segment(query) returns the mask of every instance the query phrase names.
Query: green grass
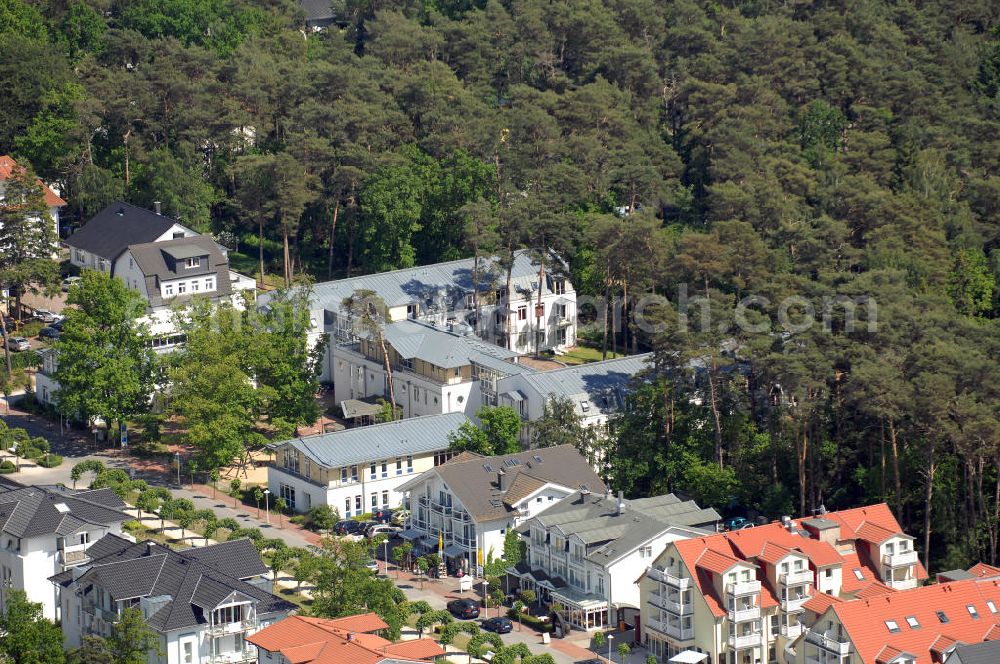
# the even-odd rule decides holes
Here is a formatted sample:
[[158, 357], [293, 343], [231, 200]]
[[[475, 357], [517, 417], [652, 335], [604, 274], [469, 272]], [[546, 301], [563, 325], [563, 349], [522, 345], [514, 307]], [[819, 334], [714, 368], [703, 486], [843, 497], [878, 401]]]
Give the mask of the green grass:
[[[600, 361], [603, 359], [601, 349], [598, 347], [580, 345], [565, 354], [556, 356], [555, 359], [569, 365], [576, 365]], [[623, 357], [626, 355], [620, 352], [616, 355], [609, 350], [607, 356], [609, 360], [618, 357]]]
[[[255, 255], [246, 254], [239, 252], [230, 252], [228, 255], [231, 269], [251, 277], [257, 278], [259, 271], [259, 258]], [[265, 273], [264, 279], [264, 283], [267, 287], [274, 288], [282, 288], [284, 284], [282, 276], [278, 274]], [[265, 259], [265, 266], [267, 262]]]

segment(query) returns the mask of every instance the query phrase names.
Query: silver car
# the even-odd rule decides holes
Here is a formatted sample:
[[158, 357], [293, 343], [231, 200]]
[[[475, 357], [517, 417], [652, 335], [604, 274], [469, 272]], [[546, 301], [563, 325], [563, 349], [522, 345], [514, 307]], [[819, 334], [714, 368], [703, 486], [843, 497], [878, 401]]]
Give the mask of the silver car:
[[12, 351], [19, 352], [30, 350], [30, 345], [27, 339], [23, 337], [16, 336], [14, 337], [10, 337], [6, 340], [5, 344], [8, 349]]

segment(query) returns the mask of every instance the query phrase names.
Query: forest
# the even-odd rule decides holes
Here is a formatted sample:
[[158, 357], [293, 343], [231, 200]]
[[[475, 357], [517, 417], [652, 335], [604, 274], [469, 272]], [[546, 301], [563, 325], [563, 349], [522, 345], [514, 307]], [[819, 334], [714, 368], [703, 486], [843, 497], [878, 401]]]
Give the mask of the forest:
[[[0, 149], [59, 187], [68, 203], [63, 222], [78, 225], [113, 199], [153, 207], [229, 244], [235, 265], [275, 285], [371, 272], [475, 255], [502, 262], [519, 248], [560, 255], [578, 293], [613, 304], [621, 329], [595, 315], [587, 333], [599, 347], [655, 351], [655, 370], [613, 425], [607, 472], [613, 484], [633, 495], [679, 489], [719, 506], [758, 510], [771, 517], [887, 500], [934, 569], [1000, 557], [1000, 4], [978, 0], [675, 0], [335, 0], [338, 23], [323, 31], [307, 30], [298, 5], [277, 0], [0, 0]], [[823, 324], [779, 326], [781, 313], [824, 315], [838, 296], [862, 303], [853, 327], [840, 307]], [[713, 318], [709, 326], [683, 325], [682, 292]], [[635, 296], [651, 292], [667, 298], [644, 311]], [[742, 312], [754, 325], [731, 324], [745, 297], [757, 298]]]

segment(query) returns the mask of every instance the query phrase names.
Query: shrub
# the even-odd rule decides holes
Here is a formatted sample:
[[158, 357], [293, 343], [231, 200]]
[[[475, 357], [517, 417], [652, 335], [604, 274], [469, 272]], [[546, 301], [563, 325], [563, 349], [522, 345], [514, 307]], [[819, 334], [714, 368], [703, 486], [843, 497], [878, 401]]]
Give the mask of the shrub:
[[472, 637], [469, 642], [467, 648], [468, 654], [476, 658], [482, 658], [486, 651], [491, 650], [494, 652], [498, 651], [503, 645], [503, 641], [497, 634], [485, 632], [480, 632]]
[[54, 468], [59, 466], [63, 461], [63, 456], [56, 454], [47, 454], [37, 461], [39, 465], [46, 468]]
[[16, 471], [16, 467], [14, 463], [8, 460], [3, 460], [5, 461], [0, 462], [0, 474], [6, 474], [11, 473]]
[[552, 632], [552, 626], [550, 623], [544, 622], [540, 619], [538, 617], [527, 614], [522, 614], [521, 618], [521, 622], [525, 625], [542, 632]]
[[328, 505], [317, 505], [308, 512], [306, 526], [313, 530], [323, 530], [327, 531], [332, 530], [337, 521], [339, 521], [339, 512]]
[[446, 645], [452, 643], [455, 637], [458, 633], [463, 632], [474, 636], [480, 633], [480, 628], [478, 624], [474, 622], [452, 622], [443, 625], [437, 630], [440, 634], [439, 640], [441, 644]]

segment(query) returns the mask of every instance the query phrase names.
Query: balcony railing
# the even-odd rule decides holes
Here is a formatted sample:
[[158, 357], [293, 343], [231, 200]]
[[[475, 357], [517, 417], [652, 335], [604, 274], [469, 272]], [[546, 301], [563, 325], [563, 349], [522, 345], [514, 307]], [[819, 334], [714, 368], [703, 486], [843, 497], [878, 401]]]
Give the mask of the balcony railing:
[[241, 633], [256, 628], [256, 621], [251, 618], [246, 620], [238, 621], [227, 623], [220, 623], [211, 625], [208, 630], [208, 633], [213, 636], [218, 636]]
[[666, 622], [648, 618], [647, 623], [648, 628], [677, 640], [689, 640], [694, 638], [694, 633], [693, 628], [684, 628], [672, 625]]
[[782, 625], [781, 630], [782, 635], [790, 639], [796, 638], [805, 630], [805, 626], [800, 623], [797, 623], [793, 625]]
[[829, 652], [842, 656], [848, 654], [850, 650], [850, 642], [846, 641], [841, 641], [835, 638], [828, 637], [821, 632], [813, 631], [806, 631], [805, 640], [810, 643]]
[[221, 653], [210, 656], [208, 660], [210, 664], [236, 664], [246, 662], [256, 661], [258, 656], [254, 649], [249, 649], [244, 651], [234, 651]]
[[667, 596], [656, 594], [650, 594], [648, 602], [675, 615], [685, 615], [693, 612], [692, 603], [683, 603], [669, 599]]
[[731, 595], [740, 596], [759, 593], [761, 589], [761, 582], [758, 580], [752, 580], [726, 584], [726, 592]]
[[918, 560], [918, 556], [916, 550], [911, 550], [899, 552], [892, 554], [886, 554], [882, 556], [882, 561], [883, 565], [894, 568], [899, 567], [908, 566], [916, 564]]
[[812, 596], [804, 596], [802, 597], [793, 597], [781, 600], [781, 606], [782, 610], [788, 612], [797, 611], [803, 608], [804, 604], [810, 600]]
[[739, 649], [757, 647], [761, 645], [762, 641], [762, 633], [758, 632], [744, 635], [730, 635], [727, 642], [730, 648]]
[[813, 584], [814, 579], [812, 570], [802, 570], [781, 574], [778, 582], [786, 586], [792, 586], [806, 584]]
[[760, 617], [760, 607], [748, 607], [750, 608], [732, 609], [728, 611], [729, 620], [733, 622], [744, 622], [759, 619]]
[[459, 509], [455, 509], [452, 514], [453, 518], [464, 523], [471, 522], [471, 516], [464, 510]]
[[429, 498], [425, 496], [420, 496], [418, 499], [418, 504], [422, 506], [427, 506], [429, 503]]
[[650, 567], [647, 571], [647, 576], [652, 579], [668, 585], [685, 591], [690, 585], [690, 578], [679, 577], [667, 571]]
[[60, 556], [62, 564], [67, 567], [81, 564], [88, 561], [89, 557], [86, 552], [87, 548], [87, 544], [76, 544], [78, 545], [67, 546], [63, 547], [60, 552]]

